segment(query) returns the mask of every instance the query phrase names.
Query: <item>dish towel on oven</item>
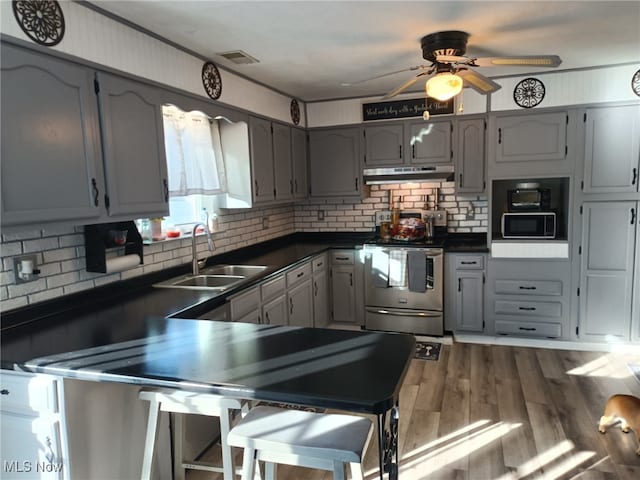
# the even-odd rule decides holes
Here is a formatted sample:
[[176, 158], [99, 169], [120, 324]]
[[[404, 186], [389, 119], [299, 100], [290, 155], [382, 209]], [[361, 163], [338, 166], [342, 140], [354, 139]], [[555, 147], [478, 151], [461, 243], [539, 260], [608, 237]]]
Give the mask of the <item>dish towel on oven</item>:
[[413, 292], [425, 292], [426, 288], [426, 257], [424, 252], [418, 251], [409, 251], [407, 254], [408, 276], [409, 290]]
[[388, 283], [389, 287], [402, 287], [406, 286], [406, 250], [397, 250], [391, 249], [389, 252], [389, 279]]

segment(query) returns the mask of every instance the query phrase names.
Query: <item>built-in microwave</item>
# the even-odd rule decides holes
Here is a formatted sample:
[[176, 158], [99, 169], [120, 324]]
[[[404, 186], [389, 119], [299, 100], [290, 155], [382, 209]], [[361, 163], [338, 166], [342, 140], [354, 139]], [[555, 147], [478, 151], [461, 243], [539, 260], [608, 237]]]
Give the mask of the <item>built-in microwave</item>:
[[551, 193], [549, 188], [541, 188], [536, 184], [519, 184], [518, 188], [508, 191], [508, 208], [509, 212], [548, 212], [551, 206], [550, 201]]
[[552, 212], [509, 212], [502, 215], [502, 237], [506, 239], [516, 238], [533, 239], [552, 239], [556, 237], [556, 214]]

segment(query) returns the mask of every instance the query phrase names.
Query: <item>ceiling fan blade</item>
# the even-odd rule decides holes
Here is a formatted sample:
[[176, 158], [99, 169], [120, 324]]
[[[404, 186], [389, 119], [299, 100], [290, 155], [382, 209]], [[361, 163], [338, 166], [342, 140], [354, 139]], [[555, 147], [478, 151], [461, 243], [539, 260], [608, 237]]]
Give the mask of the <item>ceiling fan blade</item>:
[[502, 86], [487, 77], [473, 70], [461, 69], [456, 72], [456, 74], [463, 79], [465, 85], [482, 94], [487, 94], [492, 93], [500, 89]]
[[533, 55], [529, 56], [514, 56], [496, 57], [474, 58], [470, 59], [469, 65], [481, 67], [504, 66], [524, 66], [547, 67], [558, 67], [562, 62], [561, 58], [556, 55]]
[[392, 90], [382, 97], [382, 101], [393, 97], [401, 93], [414, 84], [422, 76], [428, 75], [433, 72], [430, 69], [430, 71], [417, 74], [416, 76], [411, 78], [396, 88]]
[[417, 66], [411, 67], [400, 70], [395, 71], [386, 73], [376, 76], [368, 78], [354, 82], [347, 82], [341, 83], [341, 86], [347, 87], [352, 86], [382, 78], [404, 72], [430, 68], [429, 66], [423, 65], [419, 65]]

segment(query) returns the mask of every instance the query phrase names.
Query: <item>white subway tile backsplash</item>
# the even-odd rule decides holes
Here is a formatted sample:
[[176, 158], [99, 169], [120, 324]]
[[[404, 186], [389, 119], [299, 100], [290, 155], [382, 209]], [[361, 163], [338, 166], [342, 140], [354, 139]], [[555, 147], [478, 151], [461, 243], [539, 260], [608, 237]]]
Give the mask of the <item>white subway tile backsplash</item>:
[[[43, 254], [43, 258], [45, 263], [57, 262], [58, 261], [69, 260], [77, 257], [77, 249], [70, 247], [66, 248], [44, 251]], [[57, 238], [56, 241], [57, 244]]]
[[0, 250], [0, 254], [4, 257], [14, 256], [19, 255], [23, 253], [22, 246], [22, 242], [12, 242], [8, 243], [3, 243]]
[[64, 293], [63, 288], [59, 287], [60, 288], [54, 288], [39, 292], [28, 296], [29, 303], [35, 303], [47, 300], [61, 296]]
[[32, 240], [27, 240], [23, 241], [23, 249], [24, 253], [28, 253], [45, 251], [55, 249], [59, 247], [59, 241], [58, 237], [48, 237]]

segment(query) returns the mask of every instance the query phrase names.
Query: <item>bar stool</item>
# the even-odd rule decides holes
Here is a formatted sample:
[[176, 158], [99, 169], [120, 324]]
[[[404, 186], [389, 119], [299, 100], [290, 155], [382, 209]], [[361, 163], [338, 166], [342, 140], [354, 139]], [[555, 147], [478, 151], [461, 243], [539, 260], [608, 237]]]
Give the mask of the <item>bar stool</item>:
[[185, 473], [185, 468], [218, 472], [222, 472], [224, 480], [234, 480], [235, 464], [231, 448], [228, 444], [227, 439], [233, 418], [234, 411], [239, 411], [243, 417], [249, 411], [249, 404], [242, 400], [224, 397], [214, 394], [196, 393], [177, 390], [144, 388], [139, 391], [139, 399], [150, 402], [142, 470], [141, 480], [150, 480], [159, 416], [160, 411], [182, 414], [195, 414], [220, 417], [220, 427], [222, 458], [222, 466], [215, 465], [198, 461], [184, 461], [182, 445], [183, 431], [182, 421], [177, 421], [174, 433], [174, 478], [183, 480]]
[[373, 423], [367, 418], [350, 415], [316, 413], [284, 409], [266, 406], [259, 406], [252, 409], [230, 432], [228, 438], [229, 445], [244, 448], [242, 475], [242, 480], [253, 480], [256, 461], [265, 461], [265, 480], [275, 480], [276, 463], [320, 469], [332, 471], [334, 480], [345, 480], [345, 464], [350, 465], [352, 479], [364, 479], [362, 461], [373, 432]]

